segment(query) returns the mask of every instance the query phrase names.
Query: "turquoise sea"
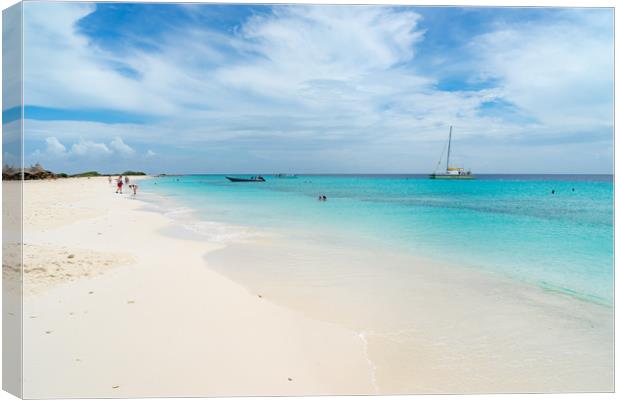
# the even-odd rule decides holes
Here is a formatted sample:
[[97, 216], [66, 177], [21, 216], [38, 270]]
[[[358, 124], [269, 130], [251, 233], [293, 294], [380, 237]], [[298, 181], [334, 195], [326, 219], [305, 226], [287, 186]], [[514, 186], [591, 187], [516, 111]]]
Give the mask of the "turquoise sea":
[[[160, 177], [141, 182], [141, 190], [157, 194], [193, 211], [194, 217], [207, 222], [244, 226], [276, 233], [302, 241], [327, 243], [331, 246], [371, 249], [418, 256], [440, 261], [461, 268], [478, 269], [611, 307], [613, 300], [613, 175], [480, 175], [475, 181], [452, 181], [430, 180], [424, 175], [301, 175], [294, 178], [278, 178], [267, 174], [265, 183], [230, 183], [221, 175], [185, 175]], [[320, 193], [327, 196], [327, 202], [317, 201]], [[378, 265], [385, 273], [389, 275], [389, 267]]]

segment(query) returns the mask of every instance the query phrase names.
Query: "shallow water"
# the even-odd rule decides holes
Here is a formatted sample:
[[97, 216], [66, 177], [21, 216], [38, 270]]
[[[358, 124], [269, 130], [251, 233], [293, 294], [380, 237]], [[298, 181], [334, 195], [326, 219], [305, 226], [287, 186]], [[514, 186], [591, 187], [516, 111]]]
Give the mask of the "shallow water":
[[[223, 176], [183, 176], [143, 180], [143, 189], [158, 195], [156, 203], [195, 238], [226, 245], [206, 255], [208, 266], [240, 283], [264, 299], [289, 307], [313, 318], [344, 325], [358, 337], [368, 359], [370, 380], [379, 393], [438, 393], [608, 391], [613, 387], [613, 331], [612, 288], [613, 266], [612, 186], [610, 177], [490, 177], [471, 182], [443, 182], [408, 176], [305, 176], [294, 179], [267, 178], [267, 183], [228, 183]], [[316, 201], [319, 193], [329, 196], [327, 202]]]
[[[165, 196], [196, 211], [198, 220], [192, 227], [199, 230], [201, 224], [213, 231], [213, 222], [262, 229], [307, 241], [320, 241], [330, 246], [371, 247], [392, 252], [412, 254], [469, 268], [491, 271], [508, 277], [610, 306], [613, 300], [613, 191], [612, 176], [558, 175], [482, 176], [476, 181], [434, 181], [421, 176], [394, 175], [334, 176], [302, 176], [292, 179], [268, 177], [266, 183], [230, 183], [221, 175], [195, 175], [158, 178], [144, 182], [144, 188]], [[328, 202], [316, 201], [319, 194], [328, 195]], [[221, 237], [235, 237], [233, 232], [220, 232]]]

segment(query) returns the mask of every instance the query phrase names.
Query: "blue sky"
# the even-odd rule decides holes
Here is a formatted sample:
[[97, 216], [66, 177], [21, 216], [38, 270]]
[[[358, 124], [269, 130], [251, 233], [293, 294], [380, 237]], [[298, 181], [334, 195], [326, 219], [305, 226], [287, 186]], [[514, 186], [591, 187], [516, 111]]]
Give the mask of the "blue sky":
[[[382, 6], [305, 6], [85, 3], [29, 3], [25, 4], [24, 25], [26, 163], [38, 162], [55, 171], [142, 169], [152, 173], [386, 172], [432, 172], [446, 142], [449, 125], [454, 125], [454, 162], [480, 173], [612, 173], [613, 59], [612, 11], [608, 9], [392, 7]], [[5, 122], [15, 113], [6, 109]]]

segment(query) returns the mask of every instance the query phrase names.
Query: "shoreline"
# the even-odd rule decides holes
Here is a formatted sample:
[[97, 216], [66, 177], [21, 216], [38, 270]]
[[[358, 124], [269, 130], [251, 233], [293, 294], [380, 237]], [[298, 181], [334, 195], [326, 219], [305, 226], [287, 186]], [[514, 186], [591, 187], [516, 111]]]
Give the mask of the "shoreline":
[[[356, 232], [340, 231], [329, 235], [332, 240], [341, 235], [346, 236], [340, 239], [346, 241], [345, 246], [371, 247], [381, 251], [388, 252], [405, 253], [420, 263], [442, 266], [459, 270], [465, 269], [475, 274], [480, 274], [494, 277], [500, 281], [509, 282], [522, 286], [527, 289], [542, 291], [610, 309], [613, 309], [613, 297], [611, 300], [597, 295], [578, 292], [570, 288], [557, 285], [541, 280], [524, 278], [516, 275], [512, 275], [504, 270], [468, 264], [457, 265], [451, 260], [438, 258], [434, 259], [428, 254], [428, 250], [420, 254], [418, 249], [413, 250], [405, 248], [402, 243], [388, 246], [381, 244], [374, 243], [367, 238], [351, 241], [347, 236]], [[279, 238], [293, 236], [298, 240], [317, 240], [316, 232], [300, 234], [298, 229], [289, 230], [285, 228], [246, 226], [241, 226], [236, 223], [205, 219], [198, 210], [177, 199], [158, 193], [146, 192], [150, 198], [146, 201], [153, 206], [156, 211], [169, 216], [184, 227], [175, 230], [177, 235], [183, 235], [181, 229], [198, 234], [200, 238], [212, 238], [206, 229], [198, 229], [192, 225], [198, 222], [208, 225], [207, 230], [213, 226], [233, 231], [239, 234], [240, 238], [232, 238], [224, 241], [234, 244], [240, 241], [254, 240], [262, 238]], [[189, 218], [179, 218], [176, 214], [188, 214]], [[322, 242], [327, 243], [326, 238], [319, 238]], [[219, 174], [209, 174], [219, 176]]]
[[[343, 252], [337, 255], [329, 253], [335, 260], [313, 274], [305, 267], [302, 275], [287, 279], [278, 278], [286, 270], [273, 268], [275, 253], [282, 265], [294, 265], [296, 258], [311, 258], [313, 267], [326, 258], [315, 253], [320, 250], [287, 240], [276, 243], [234, 244], [207, 254], [205, 258], [210, 267], [253, 290], [266, 293], [277, 303], [318, 319], [339, 324], [364, 335], [370, 359], [377, 369], [378, 385], [384, 394], [437, 393], [576, 392], [610, 390], [613, 386], [613, 309], [604, 306], [475, 270], [462, 270], [455, 266], [439, 264], [414, 264], [411, 258], [360, 250], [358, 254]], [[386, 272], [392, 276], [383, 279], [370, 272], [373, 267], [398, 264], [411, 269]], [[351, 268], [341, 267], [336, 276], [324, 278], [345, 260], [351, 261]], [[243, 261], [255, 259], [252, 270], [243, 268]]]
[[[295, 231], [284, 232], [267, 230], [252, 240], [237, 241], [205, 255], [206, 265], [256, 293], [265, 293], [278, 304], [317, 319], [341, 325], [353, 330], [363, 339], [370, 365], [383, 394], [430, 393], [575, 392], [613, 390], [613, 307], [489, 271], [461, 267], [420, 257], [394, 256], [385, 251], [374, 255], [377, 249], [338, 253], [332, 248], [320, 257], [323, 248], [306, 244], [302, 238], [295, 238]], [[387, 281], [355, 282], [356, 275], [370, 274], [375, 265], [399, 265], [414, 269], [399, 276], [403, 282], [415, 282], [401, 287]], [[348, 281], [332, 292], [323, 288], [341, 284], [337, 280], [323, 279], [334, 271], [343, 271]], [[351, 318], [361, 310], [373, 314], [395, 313], [395, 319]], [[489, 378], [478, 381], [462, 373], [472, 369], [484, 370]], [[374, 287], [382, 285], [390, 289], [373, 296]], [[463, 331], [462, 338], [451, 332], [456, 325]], [[565, 375], [555, 383], [548, 377], [554, 374]], [[423, 316], [411, 319], [405, 316], [413, 311]], [[300, 268], [304, 273], [296, 276], [290, 271]], [[399, 295], [384, 301], [392, 290]], [[514, 339], [516, 344], [504, 342], [505, 338]], [[416, 290], [422, 294], [410, 295], [409, 290]], [[307, 265], [300, 263], [300, 259], [310, 259]], [[349, 269], [342, 267], [348, 263], [355, 264]], [[529, 353], [527, 361], [518, 360]], [[425, 367], [408, 365], [417, 362]], [[378, 308], [375, 302], [386, 302]], [[564, 356], [572, 353], [572, 361]], [[411, 357], [401, 360], [403, 354]], [[279, 269], [273, 265], [287, 266]]]
[[[427, 180], [419, 181], [374, 179], [342, 180], [328, 178], [313, 180], [271, 180], [263, 185], [226, 185], [223, 176], [195, 176], [186, 179], [163, 179], [144, 185], [148, 189], [195, 211], [195, 218], [249, 227], [286, 236], [304, 237], [311, 241], [322, 240], [329, 246], [336, 242], [343, 246], [373, 247], [398, 253], [405, 252], [416, 258], [493, 273], [520, 282], [557, 291], [610, 307], [613, 301], [612, 248], [609, 202], [603, 201], [610, 193], [608, 184], [589, 183], [571, 192], [572, 183], [561, 182], [531, 183], [497, 181], [476, 186], [470, 183], [457, 187]], [[334, 195], [327, 204], [317, 203], [315, 194], [324, 191]], [[546, 189], [552, 186], [559, 190], [557, 196], [546, 195]], [[538, 206], [526, 200], [532, 196], [540, 200]], [[454, 207], [445, 203], [454, 199]], [[597, 199], [592, 205], [589, 195]]]
[[[136, 258], [100, 274], [53, 284], [41, 291], [25, 295], [24, 302], [24, 397], [85, 397], [279, 395], [324, 394], [374, 394], [361, 340], [355, 334], [339, 326], [311, 319], [251, 294], [246, 289], [204, 266], [203, 255], [217, 246], [194, 240], [173, 238], [159, 232], [171, 224], [171, 220], [163, 215], [143, 210], [144, 202], [115, 194], [104, 178], [85, 180], [26, 183], [24, 187], [25, 212], [36, 210], [43, 204], [55, 203], [69, 210], [48, 209], [48, 215], [33, 215], [25, 227], [24, 242], [29, 245], [63, 246], [75, 252], [73, 260], [80, 262], [80, 249], [106, 254], [130, 255]], [[25, 286], [33, 280], [25, 274]], [[101, 208], [108, 212], [88, 214]], [[61, 253], [56, 258], [65, 259], [68, 255]]]
[[[29, 338], [33, 343], [43, 337], [49, 340], [53, 333], [43, 335], [44, 325], [59, 322], [52, 319], [43, 320], [39, 314], [47, 314], [67, 323], [87, 327], [72, 320], [76, 313], [66, 303], [66, 299], [89, 302], [103, 293], [103, 297], [83, 311], [90, 324], [102, 323], [92, 319], [92, 306], [100, 317], [109, 312], [111, 301], [120, 316], [111, 320], [117, 325], [127, 324], [141, 332], [132, 343], [136, 345], [140, 336], [149, 336], [144, 327], [163, 329], [161, 335], [177, 333], [174, 327], [162, 326], [156, 319], [156, 313], [170, 308], [170, 304], [154, 295], [152, 291], [176, 293], [183, 291], [184, 300], [178, 306], [197, 313], [204, 311], [193, 303], [205, 297], [196, 279], [208, 279], [218, 282], [209, 286], [233, 303], [236, 310], [243, 313], [246, 319], [233, 321], [222, 311], [208, 318], [220, 318], [238, 328], [246, 327], [251, 320], [259, 325], [266, 319], [285, 327], [287, 333], [269, 331], [257, 341], [248, 336], [243, 336], [246, 346], [257, 352], [270, 350], [268, 360], [274, 353], [296, 360], [286, 365], [313, 379], [291, 389], [291, 382], [299, 383], [297, 379], [279, 383], [262, 379], [246, 381], [248, 373], [239, 382], [232, 379], [240, 372], [237, 365], [225, 374], [219, 366], [241, 360], [246, 364], [247, 354], [235, 356], [220, 354], [219, 365], [211, 365], [186, 351], [183, 362], [189, 365], [203, 361], [202, 367], [220, 376], [225, 382], [216, 389], [208, 388], [195, 377], [185, 377], [178, 368], [161, 374], [171, 385], [169, 389], [162, 385], [156, 388], [145, 384], [153, 372], [136, 372], [136, 364], [148, 370], [151, 363], [168, 365], [170, 361], [162, 357], [149, 363], [126, 360], [124, 384], [100, 388], [104, 396], [146, 396], [155, 394], [184, 395], [178, 391], [179, 382], [191, 382], [188, 396], [205, 395], [341, 394], [468, 393], [526, 391], [590, 391], [594, 388], [613, 390], [613, 377], [607, 377], [613, 366], [613, 360], [606, 360], [607, 340], [605, 322], [597, 321], [597, 334], [582, 331], [581, 323], [570, 320], [576, 318], [590, 324], [591, 307], [587, 305], [574, 315], [558, 316], [555, 311], [567, 310], [565, 296], [534, 291], [517, 282], [502, 282], [496, 279], [484, 279], [484, 272], [477, 276], [479, 271], [459, 271], [457, 267], [435, 263], [434, 276], [417, 265], [413, 274], [402, 277], [413, 282], [420, 293], [417, 297], [399, 299], [420, 316], [415, 321], [415, 333], [408, 326], [404, 334], [396, 329], [381, 330], [382, 324], [403, 324], [398, 316], [393, 320], [348, 320], [346, 313], [333, 311], [342, 303], [361, 301], [352, 308], [348, 304], [344, 311], [363, 309], [378, 313], [402, 305], [397, 302], [373, 309], [371, 305], [360, 300], [357, 293], [338, 288], [332, 293], [296, 286], [294, 296], [271, 282], [277, 282], [276, 275], [267, 273], [258, 281], [256, 275], [267, 271], [265, 264], [286, 264], [287, 250], [308, 256], [308, 248], [276, 235], [262, 235], [250, 232], [249, 237], [235, 236], [218, 243], [211, 235], [208, 240], [184, 227], [157, 202], [157, 195], [153, 193], [153, 203], [143, 200], [122, 204], [117, 202], [129, 196], [112, 196], [112, 203], [106, 203], [114, 217], [110, 223], [109, 214], [97, 212], [104, 202], [86, 211], [82, 200], [75, 202], [70, 214], [80, 218], [68, 225], [42, 224], [46, 231], [39, 235], [25, 236], [25, 241], [45, 241], [53, 234], [57, 243], [75, 243], [93, 251], [124, 256], [133, 254], [136, 259], [110, 269], [101, 274], [54, 287], [36, 297], [30, 297], [32, 309], [24, 311], [25, 337], [32, 331], [28, 326], [37, 328], [38, 334]], [[481, 341], [475, 338], [479, 336], [503, 336], [522, 339], [532, 320], [552, 331], [543, 341], [547, 346], [556, 346], [554, 351], [546, 352], [529, 336], [526, 345], [505, 351], [508, 343], [486, 339]], [[102, 220], [109, 224], [103, 235], [107, 236], [119, 231], [127, 230], [124, 236], [140, 235], [139, 243], [125, 247], [112, 244], [104, 246], [77, 236], [103, 225]], [[36, 371], [25, 370], [25, 376], [32, 372], [45, 386], [40, 393], [57, 393], [59, 397], [70, 397], [62, 388], [43, 372], [47, 366]], [[146, 263], [178, 262], [167, 252], [158, 249], [174, 248], [175, 255], [183, 259], [189, 276], [179, 277], [177, 267], [159, 265], [156, 269], [148, 268]], [[567, 328], [575, 333], [574, 339], [582, 340], [575, 348], [557, 346], [552, 339], [561, 336], [561, 329]], [[76, 375], [72, 379], [88, 380], [88, 374], [75, 369], [84, 368], [83, 359], [66, 361], [63, 367]], [[518, 362], [529, 345], [539, 349], [531, 355], [541, 358], [543, 366]], [[204, 324], [204, 318], [177, 318], [172, 321], [191, 330]], [[463, 379], [463, 370], [494, 375], [494, 380]], [[151, 314], [140, 321], [130, 321], [131, 309], [138, 305]], [[254, 364], [247, 369], [255, 368], [268, 375], [282, 370], [272, 365], [267, 366], [253, 359]], [[221, 328], [216, 336], [220, 346], [229, 346], [230, 329]], [[549, 383], [548, 374], [559, 366], [565, 376], [558, 381]], [[385, 253], [374, 257], [376, 262], [402, 262]], [[521, 303], [499, 294], [505, 288], [525, 300]], [[520, 322], [510, 321], [510, 315], [522, 316], [533, 311], [534, 315]], [[454, 341], [454, 330], [456, 326], [469, 340]], [[138, 347], [163, 352], [154, 341]], [[205, 306], [219, 305], [221, 299], [208, 296]], [[581, 363], [567, 360], [560, 354], [570, 351]], [[588, 355], [595, 338], [600, 341], [594, 356]], [[516, 333], [492, 328], [496, 324], [516, 329]], [[199, 339], [190, 335], [196, 349], [205, 346]], [[100, 364], [90, 368], [118, 368], [112, 363]], [[252, 257], [262, 253], [277, 254], [279, 258]], [[292, 337], [297, 341], [296, 346], [281, 346]], [[459, 298], [457, 302], [443, 298], [447, 292]], [[119, 289], [127, 298], [126, 303], [118, 302]], [[68, 351], [72, 349], [71, 343], [55, 343]], [[250, 388], [244, 394], [236, 391], [240, 385]], [[455, 317], [457, 313], [465, 313], [469, 320]], [[87, 358], [99, 359], [103, 355], [92, 353]], [[578, 305], [581, 300], [569, 299], [571, 306]], [[43, 340], [39, 352], [51, 344]], [[486, 364], [490, 359], [502, 362], [498, 365]], [[586, 367], [587, 379], [577, 367]], [[65, 214], [55, 210], [56, 216], [63, 220]], [[143, 242], [148, 239], [160, 245], [155, 246]], [[317, 303], [316, 294], [327, 295]], [[77, 396], [85, 394], [83, 388], [73, 394]], [[34, 311], [37, 318], [30, 318], [28, 311]], [[131, 353], [133, 348], [124, 348], [122, 344], [123, 352]], [[104, 196], [104, 190], [97, 190], [97, 196]], [[194, 294], [184, 293], [187, 285]], [[35, 360], [36, 351], [32, 352], [29, 360]], [[545, 358], [556, 357], [550, 365]], [[237, 270], [239, 266], [252, 266], [248, 269]], [[208, 225], [208, 229], [217, 231], [216, 226]], [[516, 378], [505, 372], [519, 373]], [[343, 367], [349, 375], [343, 379]], [[138, 285], [142, 280], [149, 283], [144, 286]], [[364, 261], [360, 260], [355, 266], [364, 265]], [[591, 383], [585, 386], [578, 379]], [[142, 296], [144, 300], [128, 299]], [[123, 219], [135, 223], [123, 224]], [[268, 304], [267, 311], [259, 307]], [[559, 321], [562, 328], [553, 327]], [[122, 379], [115, 372], [116, 381]], [[402, 288], [397, 288], [396, 292], [402, 293]], [[478, 314], [471, 314], [472, 307]], [[333, 365], [340, 362], [347, 366]], [[96, 374], [106, 376], [99, 370]], [[120, 212], [120, 221], [115, 220]]]

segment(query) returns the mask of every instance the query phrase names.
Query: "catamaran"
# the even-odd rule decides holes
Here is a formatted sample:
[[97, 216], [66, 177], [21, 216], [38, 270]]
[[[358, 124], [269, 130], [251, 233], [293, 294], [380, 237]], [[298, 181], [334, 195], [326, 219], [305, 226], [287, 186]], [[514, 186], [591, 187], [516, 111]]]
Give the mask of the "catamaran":
[[446, 167], [445, 172], [437, 173], [437, 169], [441, 164], [441, 159], [443, 156], [443, 152], [435, 170], [435, 172], [429, 175], [429, 179], [457, 179], [468, 180], [475, 179], [475, 176], [471, 174], [471, 171], [458, 167], [451, 167], [450, 164], [451, 140], [452, 132], [452, 126], [450, 126], [449, 137], [447, 152], [447, 156]]

